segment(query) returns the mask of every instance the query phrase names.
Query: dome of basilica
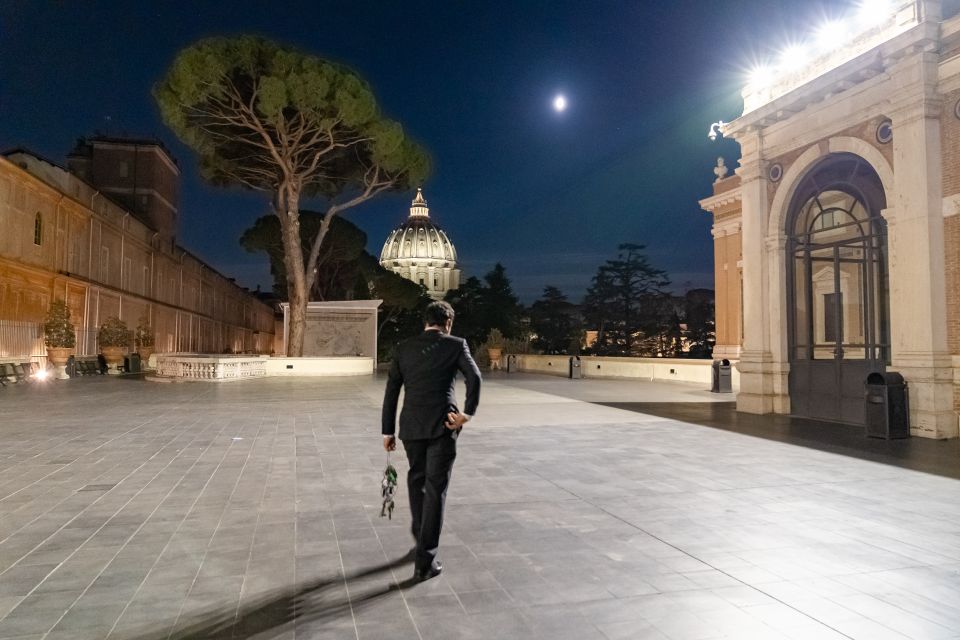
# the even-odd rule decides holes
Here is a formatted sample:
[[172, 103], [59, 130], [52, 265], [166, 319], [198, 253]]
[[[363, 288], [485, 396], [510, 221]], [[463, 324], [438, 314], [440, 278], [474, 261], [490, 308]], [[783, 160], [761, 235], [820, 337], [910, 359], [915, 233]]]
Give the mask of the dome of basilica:
[[424, 286], [432, 297], [441, 299], [447, 290], [458, 288], [460, 272], [456, 267], [457, 254], [453, 244], [444, 231], [430, 219], [427, 204], [419, 188], [411, 206], [408, 218], [389, 234], [381, 252], [380, 263], [383, 267]]

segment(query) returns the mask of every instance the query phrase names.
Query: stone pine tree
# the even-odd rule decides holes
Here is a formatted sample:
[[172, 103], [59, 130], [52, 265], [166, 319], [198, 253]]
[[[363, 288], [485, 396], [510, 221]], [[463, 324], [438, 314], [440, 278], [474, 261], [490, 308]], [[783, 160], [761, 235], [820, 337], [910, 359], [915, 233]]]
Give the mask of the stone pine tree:
[[662, 300], [667, 294], [664, 289], [670, 284], [666, 273], [654, 267], [644, 253], [644, 246], [635, 244], [620, 244], [617, 258], [600, 265], [584, 300], [584, 316], [598, 331], [594, 351], [601, 355], [637, 355], [644, 336], [656, 335], [660, 328]]
[[544, 289], [542, 296], [530, 306], [529, 312], [532, 332], [535, 336], [532, 342], [533, 346], [547, 354], [558, 354], [570, 351], [571, 344], [575, 341], [579, 343], [580, 330], [577, 306], [569, 301], [566, 295], [556, 287], [547, 285]]
[[449, 291], [444, 299], [452, 304], [456, 314], [453, 333], [467, 340], [473, 350], [477, 350], [493, 329], [498, 329], [506, 338], [513, 339], [519, 338], [521, 334], [521, 319], [523, 310], [502, 265], [498, 262], [481, 280], [475, 277], [469, 277], [458, 289]]
[[[345, 291], [352, 289], [360, 267], [360, 260], [366, 253], [367, 236], [361, 229], [345, 218], [337, 216], [332, 221], [315, 265], [316, 273], [310, 295], [311, 300], [331, 300], [343, 297]], [[271, 214], [257, 219], [252, 226], [244, 231], [239, 242], [248, 252], [265, 252], [269, 258], [271, 274], [274, 278], [273, 293], [281, 299], [288, 299], [288, 281], [282, 230], [278, 218]], [[307, 255], [324, 219], [324, 215], [316, 212], [301, 210], [300, 214], [301, 250]]]
[[455, 318], [453, 330], [454, 334], [467, 340], [472, 350], [476, 351], [478, 347], [486, 337], [490, 330], [485, 320], [485, 288], [482, 281], [473, 275], [463, 281], [458, 289], [448, 291], [444, 299], [452, 305], [455, 311]]
[[486, 330], [484, 337], [494, 328], [499, 329], [506, 338], [515, 339], [520, 336], [520, 325], [522, 310], [518, 297], [514, 293], [504, 266], [498, 262], [483, 278], [485, 285], [481, 291], [483, 304], [482, 315]]
[[[302, 356], [306, 310], [324, 240], [335, 216], [388, 190], [406, 190], [422, 182], [430, 168], [426, 153], [406, 136], [399, 124], [382, 116], [369, 86], [348, 68], [258, 37], [205, 38], [181, 51], [166, 74], [153, 89], [163, 119], [178, 137], [198, 153], [202, 175], [212, 184], [246, 188], [270, 194], [272, 212], [280, 222], [291, 316], [287, 356]], [[300, 205], [313, 197], [324, 202], [324, 219], [306, 251], [301, 245]]]

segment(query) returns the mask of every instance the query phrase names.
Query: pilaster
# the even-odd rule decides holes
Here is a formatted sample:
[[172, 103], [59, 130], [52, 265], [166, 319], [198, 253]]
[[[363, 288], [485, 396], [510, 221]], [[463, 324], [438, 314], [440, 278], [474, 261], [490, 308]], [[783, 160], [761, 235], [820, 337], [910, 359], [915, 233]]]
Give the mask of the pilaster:
[[787, 384], [787, 373], [789, 367], [778, 354], [774, 354], [771, 333], [772, 322], [779, 315], [783, 302], [771, 299], [771, 280], [780, 269], [769, 270], [771, 260], [777, 260], [776, 254], [771, 255], [766, 240], [766, 233], [770, 206], [762, 149], [762, 132], [756, 130], [737, 134], [743, 153], [740, 167], [737, 171], [741, 178], [742, 212], [743, 323], [745, 330], [738, 368], [741, 377], [740, 392], [737, 397], [737, 410], [749, 413], [789, 413], [789, 396]]
[[936, 54], [920, 53], [897, 64], [896, 75], [913, 100], [895, 105], [891, 117], [894, 129], [895, 198], [884, 215], [888, 222], [892, 368], [904, 376], [910, 388], [911, 428], [915, 435], [936, 438], [956, 437], [958, 433], [957, 417], [953, 410], [953, 369], [947, 341], [945, 265], [940, 122], [940, 107], [936, 95]]

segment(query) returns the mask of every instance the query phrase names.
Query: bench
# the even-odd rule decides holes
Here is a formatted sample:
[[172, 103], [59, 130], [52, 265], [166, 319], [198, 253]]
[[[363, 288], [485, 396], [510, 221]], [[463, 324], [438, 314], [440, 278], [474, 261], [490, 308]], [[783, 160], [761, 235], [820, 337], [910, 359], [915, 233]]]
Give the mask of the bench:
[[7, 382], [13, 382], [18, 383], [28, 381], [28, 377], [22, 365], [18, 363], [0, 363], [0, 378], [5, 386]]
[[75, 373], [82, 376], [89, 375], [103, 375], [105, 368], [105, 361], [102, 366], [97, 356], [88, 356], [90, 357], [75, 358]]

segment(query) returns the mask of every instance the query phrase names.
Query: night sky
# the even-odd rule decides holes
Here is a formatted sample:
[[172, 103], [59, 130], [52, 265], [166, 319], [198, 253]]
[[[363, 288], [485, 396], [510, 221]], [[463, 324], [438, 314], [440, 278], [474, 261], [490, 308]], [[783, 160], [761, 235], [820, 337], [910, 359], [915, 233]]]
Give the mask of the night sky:
[[[434, 219], [454, 240], [466, 275], [481, 275], [500, 260], [524, 301], [533, 301], [547, 284], [558, 286], [579, 302], [596, 268], [624, 242], [644, 243], [655, 265], [668, 271], [678, 292], [694, 286], [713, 287], [710, 216], [696, 202], [710, 193], [716, 156], [724, 155], [733, 167], [738, 147], [731, 141], [712, 143], [705, 137], [711, 121], [735, 119], [742, 107], [739, 92], [752, 60], [768, 56], [824, 19], [851, 11], [852, 2], [766, 0], [640, 1], [466, 1], [143, 2], [3, 0], [0, 11], [0, 150], [22, 145], [62, 165], [76, 138], [96, 132], [160, 137], [179, 160], [183, 174], [180, 243], [244, 285], [271, 287], [266, 256], [246, 253], [237, 243], [242, 231], [267, 210], [265, 194], [217, 189], [200, 183], [195, 157], [162, 123], [149, 91], [181, 48], [204, 36], [257, 33], [351, 66], [370, 82], [385, 113], [401, 122], [431, 153], [435, 170], [423, 188]], [[377, 256], [389, 231], [405, 219], [412, 194], [390, 194], [346, 216], [368, 233], [370, 251]], [[570, 103], [562, 115], [552, 111], [551, 102], [560, 91]]]

